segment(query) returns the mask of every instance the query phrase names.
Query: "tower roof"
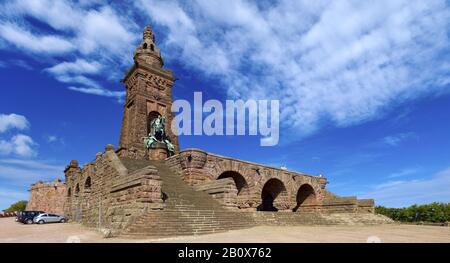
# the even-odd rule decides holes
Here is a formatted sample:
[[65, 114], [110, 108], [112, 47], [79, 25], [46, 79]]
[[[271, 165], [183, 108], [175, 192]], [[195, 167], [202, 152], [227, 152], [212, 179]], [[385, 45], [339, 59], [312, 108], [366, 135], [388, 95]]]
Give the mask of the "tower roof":
[[143, 41], [145, 41], [147, 39], [153, 41], [151, 42], [155, 42], [155, 37], [153, 33], [152, 29], [150, 25], [148, 25], [144, 28], [143, 37]]
[[143, 39], [139, 46], [135, 49], [134, 57], [135, 61], [138, 60], [143, 61], [155, 67], [162, 68], [163, 64], [163, 60], [160, 51], [156, 45], [155, 36], [151, 27], [146, 25], [143, 32]]

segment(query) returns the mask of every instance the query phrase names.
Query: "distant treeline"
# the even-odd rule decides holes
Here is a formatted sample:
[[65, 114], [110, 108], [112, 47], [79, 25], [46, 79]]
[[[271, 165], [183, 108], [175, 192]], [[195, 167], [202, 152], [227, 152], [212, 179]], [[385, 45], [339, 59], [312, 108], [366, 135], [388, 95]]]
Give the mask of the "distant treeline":
[[21, 201], [19, 201], [13, 204], [8, 208], [3, 211], [5, 212], [12, 212], [23, 211], [25, 210], [27, 205], [27, 201], [23, 200]]
[[430, 204], [422, 205], [413, 205], [409, 207], [401, 208], [387, 208], [383, 206], [376, 206], [375, 209], [376, 213], [384, 215], [396, 221], [405, 222], [425, 222], [442, 223], [450, 221], [450, 203], [439, 203], [435, 202]]

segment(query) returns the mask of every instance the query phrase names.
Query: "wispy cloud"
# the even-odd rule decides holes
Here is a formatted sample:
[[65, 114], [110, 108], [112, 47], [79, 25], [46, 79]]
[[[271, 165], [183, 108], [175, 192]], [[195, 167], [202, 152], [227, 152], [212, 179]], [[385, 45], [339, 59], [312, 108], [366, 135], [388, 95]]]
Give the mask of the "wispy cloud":
[[46, 137], [47, 141], [47, 142], [51, 143], [56, 142], [60, 139], [56, 136], [54, 135], [50, 135]]
[[38, 53], [57, 54], [66, 53], [74, 50], [75, 46], [70, 42], [63, 38], [51, 35], [35, 35], [28, 31], [27, 29], [14, 24], [6, 23], [0, 24], [0, 36], [4, 39], [13, 44], [17, 47], [27, 52]]
[[450, 202], [450, 168], [437, 173], [429, 179], [399, 180], [386, 182], [374, 186], [372, 190], [360, 196], [364, 198], [374, 198], [377, 204], [393, 207], [402, 207], [411, 205], [415, 203], [421, 204], [435, 202]]
[[404, 177], [410, 175], [416, 174], [420, 169], [420, 167], [412, 167], [410, 168], [406, 168], [396, 172], [392, 173], [389, 176], [388, 174], [388, 178], [395, 178]]
[[[17, 67], [28, 70], [33, 70], [34, 68], [27, 62], [23, 60], [19, 59], [9, 59], [11, 60], [4, 61], [0, 61], [0, 68], [15, 67]], [[1, 50], [1, 46], [0, 44], [0, 48]]]
[[121, 91], [112, 91], [98, 87], [77, 87], [71, 86], [67, 89], [80, 92], [88, 94], [98, 95], [103, 96], [116, 98], [119, 102], [122, 102], [125, 96], [125, 92]]
[[383, 144], [394, 147], [399, 145], [402, 142], [408, 139], [410, 139], [416, 137], [414, 133], [399, 133], [401, 134], [390, 135], [385, 137], [381, 140]]
[[138, 1], [135, 6], [144, 9], [153, 22], [166, 28], [168, 33], [163, 45], [173, 53], [168, 54], [172, 59], [180, 58], [187, 67], [196, 69], [203, 74], [220, 78], [223, 82], [223, 86], [232, 97], [277, 98], [281, 100], [283, 124], [297, 130], [296, 136], [308, 134], [320, 128], [325, 119], [339, 126], [346, 126], [377, 118], [392, 106], [428, 93], [445, 90], [444, 80], [449, 80], [445, 64], [449, 57], [450, 42], [448, 36], [450, 12], [446, 1], [433, 1], [425, 3], [421, 1], [392, 0], [362, 2], [356, 1], [279, 1], [275, 3], [262, 5], [245, 1], [199, 1], [187, 3], [180, 2]]
[[[71, 59], [53, 58], [59, 61], [52, 65], [54, 76], [73, 90], [91, 94], [113, 97], [121, 96], [115, 91], [109, 92], [90, 77], [103, 71], [81, 66], [81, 61], [91, 65], [95, 61], [108, 70], [107, 80], [117, 80], [131, 61], [132, 54], [143, 28], [136, 23], [144, 17], [163, 30], [165, 36], [158, 36], [166, 58], [177, 61], [204, 76], [220, 79], [224, 90], [232, 97], [251, 98], [280, 99], [284, 128], [292, 128], [296, 138], [310, 134], [330, 122], [337, 126], [347, 126], [377, 118], [396, 105], [429, 94], [447, 92], [450, 79], [448, 75], [450, 52], [449, 30], [450, 26], [450, 9], [446, 0], [424, 1], [391, 0], [369, 1], [298, 1], [284, 0], [264, 4], [246, 1], [192, 1], [188, 4], [182, 1], [136, 1], [134, 5], [109, 4], [101, 0], [90, 4], [79, 4], [69, 1], [49, 1], [45, 0], [27, 1], [15, 0], [1, 5], [0, 38], [19, 49], [46, 55], [69, 53]], [[35, 27], [27, 20], [30, 16], [55, 30], [50, 35]], [[62, 74], [68, 69], [71, 74]]]
[[57, 76], [59, 75], [74, 74], [94, 74], [99, 73], [102, 67], [102, 65], [96, 61], [90, 62], [87, 61], [83, 59], [78, 59], [73, 62], [63, 62], [46, 69], [46, 71], [47, 71]]
[[63, 62], [52, 67], [46, 69], [44, 70], [52, 75], [58, 80], [65, 83], [74, 84], [79, 84], [84, 85], [80, 87], [70, 86], [67, 89], [83, 93], [116, 98], [118, 101], [122, 102], [125, 95], [125, 91], [112, 91], [104, 88], [96, 81], [84, 75], [89, 75], [98, 74], [102, 71], [103, 65], [95, 61], [89, 62], [83, 59], [78, 59], [73, 62]]
[[[99, 2], [88, 4], [79, 4], [69, 1], [50, 1], [44, 0], [28, 1], [16, 0], [1, 4], [0, 39], [14, 47], [22, 53], [31, 53], [39, 58], [44, 57], [52, 58], [41, 62], [57, 63], [52, 65], [45, 70], [58, 80], [69, 85], [70, 90], [91, 94], [122, 99], [125, 92], [111, 91], [100, 84], [89, 75], [100, 75], [103, 68], [109, 68], [106, 77], [99, 76], [99, 80], [116, 82], [128, 66], [132, 64], [132, 53], [142, 29], [138, 28], [134, 22], [134, 17], [113, 8], [106, 2]], [[41, 28], [33, 26], [29, 21], [30, 16], [56, 30], [51, 34], [43, 32]], [[64, 57], [56, 56], [65, 53]], [[74, 88], [73, 85], [82, 86]]]

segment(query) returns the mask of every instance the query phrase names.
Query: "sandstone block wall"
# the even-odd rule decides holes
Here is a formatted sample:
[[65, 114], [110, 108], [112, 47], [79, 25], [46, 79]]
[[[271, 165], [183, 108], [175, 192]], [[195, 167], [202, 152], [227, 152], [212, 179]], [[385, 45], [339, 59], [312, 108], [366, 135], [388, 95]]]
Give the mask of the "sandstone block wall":
[[30, 198], [26, 208], [26, 210], [36, 210], [63, 215], [64, 213], [64, 205], [66, 188], [64, 183], [58, 179], [52, 182], [38, 182], [32, 185], [30, 189]]
[[117, 230], [121, 230], [128, 224], [132, 223], [135, 218], [149, 210], [156, 209], [162, 209], [161, 182], [157, 170], [153, 167], [149, 167], [130, 173], [122, 163], [112, 147], [107, 145], [105, 153], [98, 153], [95, 160], [91, 163], [85, 164], [83, 168], [79, 167], [77, 162], [73, 161], [67, 166], [65, 171], [67, 192], [65, 199], [65, 205], [64, 209], [67, 216], [72, 220], [77, 221], [89, 226], [103, 228], [109, 228]]

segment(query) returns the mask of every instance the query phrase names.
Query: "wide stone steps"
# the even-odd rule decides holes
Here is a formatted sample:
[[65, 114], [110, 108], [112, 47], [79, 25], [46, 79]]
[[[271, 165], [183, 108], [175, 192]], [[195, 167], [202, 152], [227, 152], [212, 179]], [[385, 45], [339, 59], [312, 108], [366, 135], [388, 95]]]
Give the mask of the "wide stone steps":
[[379, 214], [361, 213], [362, 214], [354, 213], [335, 213], [331, 214], [326, 214], [320, 215], [331, 224], [342, 225], [364, 225], [385, 224], [391, 224], [395, 222], [393, 220], [385, 216]]
[[206, 193], [194, 190], [191, 186], [187, 185], [177, 174], [173, 173], [167, 165], [162, 161], [126, 160], [126, 166], [138, 169], [151, 165], [157, 168], [162, 181], [162, 191], [165, 195], [164, 210], [160, 211], [151, 211], [139, 218], [130, 226], [125, 230], [124, 235], [131, 237], [135, 236], [144, 237], [166, 237], [184, 235], [195, 235], [224, 232], [229, 230], [246, 228], [254, 226], [254, 222], [253, 218], [242, 213], [230, 211], [223, 208], [219, 203]]

